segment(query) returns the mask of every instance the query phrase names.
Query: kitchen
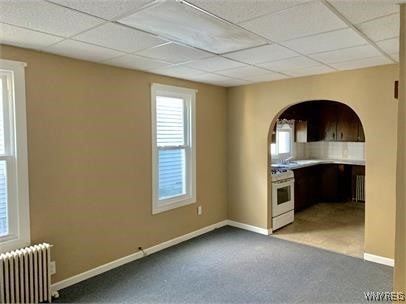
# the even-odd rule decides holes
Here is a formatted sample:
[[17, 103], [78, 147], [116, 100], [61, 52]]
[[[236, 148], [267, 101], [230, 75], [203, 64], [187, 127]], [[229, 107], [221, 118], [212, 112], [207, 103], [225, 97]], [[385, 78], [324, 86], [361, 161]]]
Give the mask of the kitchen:
[[272, 193], [272, 225], [275, 236], [280, 238], [362, 258], [364, 250], [365, 186], [365, 136], [363, 127], [357, 114], [349, 107], [342, 103], [324, 100], [314, 100], [293, 105], [280, 114], [269, 135]]

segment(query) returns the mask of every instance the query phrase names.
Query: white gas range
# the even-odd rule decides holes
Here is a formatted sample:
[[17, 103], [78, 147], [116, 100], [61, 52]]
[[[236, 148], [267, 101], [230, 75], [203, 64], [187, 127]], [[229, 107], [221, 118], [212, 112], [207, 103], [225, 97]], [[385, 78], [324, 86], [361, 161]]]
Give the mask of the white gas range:
[[272, 229], [276, 230], [294, 221], [294, 174], [292, 170], [281, 168], [272, 168], [271, 172], [272, 188]]

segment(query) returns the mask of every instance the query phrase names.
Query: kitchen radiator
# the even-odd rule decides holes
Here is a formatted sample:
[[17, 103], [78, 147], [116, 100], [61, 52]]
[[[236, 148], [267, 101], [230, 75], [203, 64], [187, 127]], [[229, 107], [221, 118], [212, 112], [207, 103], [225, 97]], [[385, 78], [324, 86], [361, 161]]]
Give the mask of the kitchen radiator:
[[0, 255], [0, 303], [37, 303], [46, 301], [51, 302], [51, 297], [50, 288], [51, 284], [50, 265], [50, 251], [51, 245], [44, 243], [5, 253]]
[[360, 201], [364, 201], [365, 203], [365, 176], [363, 175], [356, 175], [356, 193], [355, 198], [356, 202]]

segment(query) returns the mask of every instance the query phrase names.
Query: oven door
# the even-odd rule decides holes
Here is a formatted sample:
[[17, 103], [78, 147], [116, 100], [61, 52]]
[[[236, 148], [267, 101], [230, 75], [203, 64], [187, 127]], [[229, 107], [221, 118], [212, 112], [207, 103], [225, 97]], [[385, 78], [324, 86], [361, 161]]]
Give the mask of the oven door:
[[272, 216], [274, 217], [282, 214], [294, 209], [294, 179], [288, 179], [290, 180], [285, 180], [274, 182], [272, 184]]

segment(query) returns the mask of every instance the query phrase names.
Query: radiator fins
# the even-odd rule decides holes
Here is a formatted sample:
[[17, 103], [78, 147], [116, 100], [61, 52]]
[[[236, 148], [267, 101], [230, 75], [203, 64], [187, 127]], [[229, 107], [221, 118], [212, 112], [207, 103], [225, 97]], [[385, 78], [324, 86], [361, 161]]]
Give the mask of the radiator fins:
[[51, 245], [44, 243], [42, 244], [34, 245], [26, 248], [4, 253], [0, 255], [0, 303], [30, 303], [51, 302], [51, 296], [50, 289], [51, 283], [50, 266], [50, 251]]

